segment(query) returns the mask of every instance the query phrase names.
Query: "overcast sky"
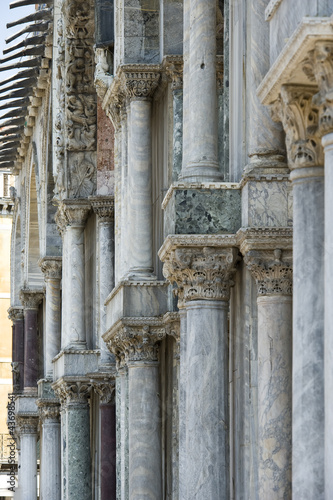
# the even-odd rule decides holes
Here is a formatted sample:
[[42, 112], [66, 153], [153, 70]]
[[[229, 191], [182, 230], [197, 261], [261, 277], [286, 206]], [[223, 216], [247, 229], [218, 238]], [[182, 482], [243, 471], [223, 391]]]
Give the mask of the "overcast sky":
[[[7, 45], [4, 40], [22, 29], [26, 25], [19, 25], [9, 29], [5, 28], [7, 23], [15, 21], [24, 17], [35, 11], [35, 5], [31, 5], [26, 7], [20, 7], [12, 9], [9, 8], [9, 4], [15, 0], [0, 0], [0, 59], [4, 58], [2, 50], [12, 45], [15, 45], [20, 42], [23, 38], [22, 36]], [[15, 74], [18, 70], [13, 70], [9, 73], [7, 72], [0, 72], [0, 82], [8, 78], [11, 74]], [[7, 65], [12, 64], [12, 62], [8, 62], [3, 64], [3, 66]]]

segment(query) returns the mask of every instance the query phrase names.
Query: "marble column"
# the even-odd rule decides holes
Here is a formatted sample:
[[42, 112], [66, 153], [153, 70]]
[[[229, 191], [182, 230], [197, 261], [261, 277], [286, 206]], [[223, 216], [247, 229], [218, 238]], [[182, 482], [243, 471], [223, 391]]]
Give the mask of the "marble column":
[[[184, 21], [189, 15], [189, 43], [184, 40], [184, 56], [188, 59], [188, 64], [184, 64], [184, 77], [188, 70], [188, 97], [189, 129], [190, 150], [187, 157], [187, 163], [183, 167], [181, 178], [193, 181], [212, 181], [221, 179], [218, 162], [218, 128], [217, 105], [216, 58], [216, 0], [191, 0], [188, 11], [184, 7]], [[185, 54], [188, 49], [189, 54]]]
[[180, 364], [179, 369], [179, 385], [178, 389], [179, 393], [179, 432], [179, 498], [187, 499], [185, 475], [186, 477], [186, 423], [187, 419], [186, 412], [186, 392], [187, 368], [185, 360], [186, 350], [187, 315], [184, 302], [183, 302], [178, 295], [178, 304], [180, 319], [180, 331], [179, 360]]
[[63, 237], [63, 244], [62, 299], [61, 348], [82, 349], [86, 349], [86, 339], [85, 316], [83, 312], [85, 309], [85, 260], [84, 233], [85, 225], [90, 209], [90, 203], [86, 200], [64, 200], [60, 205], [56, 216], [57, 222]]
[[22, 289], [20, 293], [20, 299], [24, 307], [24, 392], [37, 392], [37, 381], [39, 377], [39, 357], [40, 355], [38, 347], [38, 311], [39, 305], [43, 299], [44, 293], [39, 290], [26, 289]]
[[161, 412], [158, 349], [158, 343], [165, 335], [165, 329], [151, 327], [146, 325], [143, 317], [137, 326], [123, 325], [108, 342], [109, 348], [116, 354], [118, 368], [126, 365], [128, 369], [128, 418], [129, 440], [129, 500], [134, 500], [138, 498], [145, 498], [162, 499], [162, 460], [161, 437]]
[[97, 382], [93, 383], [94, 387], [100, 398], [100, 423], [101, 427], [100, 446], [100, 481], [101, 495], [100, 500], [112, 500], [117, 498], [116, 491], [116, 417], [115, 394], [115, 380]]
[[292, 465], [292, 497], [307, 500], [315, 498], [319, 500], [324, 498], [324, 327], [324, 183], [323, 170], [324, 159], [320, 141], [315, 131], [318, 119], [318, 111], [312, 100], [314, 92], [313, 87], [283, 86], [281, 90], [282, 105], [276, 107], [286, 132], [286, 142], [289, 166], [292, 171], [290, 176], [293, 187], [293, 365]]
[[130, 100], [128, 131], [128, 231], [128, 268], [127, 275], [128, 279], [143, 280], [156, 279], [153, 273], [152, 228], [152, 138], [151, 119], [152, 107], [151, 100], [154, 92], [157, 87], [160, 76], [159, 71], [149, 71], [146, 67], [141, 70], [124, 72], [126, 92]]
[[[184, 475], [180, 480], [182, 498], [207, 499], [229, 498], [229, 408], [228, 399], [229, 383], [228, 360], [228, 316], [231, 279], [238, 253], [237, 248], [205, 247], [195, 247], [179, 247], [167, 254], [163, 254], [163, 246], [159, 254], [164, 264], [163, 272], [166, 278], [177, 283], [180, 293], [183, 297], [187, 315], [186, 348], [184, 353], [181, 346], [180, 363], [180, 398], [186, 393], [186, 418], [185, 425], [180, 426], [180, 445], [185, 447], [180, 473]], [[184, 403], [180, 402], [180, 411], [184, 411]], [[185, 380], [181, 377], [186, 370]]]
[[171, 81], [171, 87], [173, 99], [173, 130], [172, 149], [173, 153], [172, 164], [172, 182], [178, 181], [182, 166], [183, 146], [183, 58], [180, 56], [167, 56], [164, 61], [166, 72]]
[[89, 383], [77, 380], [68, 380], [60, 379], [53, 384], [53, 388], [60, 400], [61, 404], [61, 422], [62, 434], [61, 438], [63, 443], [62, 450], [62, 500], [70, 500], [77, 498], [84, 500], [92, 500], [91, 464], [90, 441], [90, 411], [88, 401], [90, 387]]
[[40, 489], [40, 500], [61, 500], [61, 438], [59, 412], [59, 402], [52, 403], [46, 400], [40, 400], [38, 404], [39, 408], [42, 425], [41, 448], [41, 466]]
[[13, 392], [18, 392], [23, 390], [24, 374], [24, 313], [22, 307], [12, 307], [8, 310], [9, 316], [13, 323], [12, 367], [13, 379]]
[[116, 461], [117, 459], [117, 499], [126, 500], [129, 498], [129, 492], [128, 471], [129, 467], [128, 460], [129, 456], [128, 439], [128, 370], [126, 366], [122, 366], [117, 370], [116, 383], [116, 402], [117, 424], [116, 433], [117, 437], [116, 441], [117, 453]]
[[333, 205], [332, 197], [333, 183], [333, 108], [332, 104], [333, 78], [333, 41], [324, 40], [316, 42], [314, 50], [310, 52], [308, 62], [312, 60], [313, 68], [313, 75], [319, 87], [319, 91], [313, 98], [314, 103], [319, 106], [319, 134], [322, 138], [322, 143], [324, 150], [324, 157], [325, 175], [324, 180], [325, 202], [324, 206], [325, 232], [324, 246], [325, 250], [325, 274], [325, 281], [324, 285], [325, 295], [324, 343], [325, 389], [325, 499], [327, 500], [333, 497], [333, 477], [332, 473], [333, 453], [333, 404], [332, 400], [333, 382], [333, 312], [332, 308], [333, 294], [333, 231], [331, 225], [331, 221]]
[[53, 370], [52, 359], [59, 353], [61, 344], [61, 294], [60, 285], [62, 274], [62, 257], [45, 257], [40, 261], [40, 266], [44, 275], [46, 285], [45, 300], [45, 313], [44, 358], [44, 378], [52, 380], [53, 378]]
[[114, 202], [113, 197], [96, 197], [90, 199], [94, 211], [98, 218], [98, 243], [99, 247], [98, 266], [98, 282], [99, 304], [99, 336], [97, 345], [101, 347], [101, 354], [99, 362], [101, 366], [108, 366], [114, 360], [102, 337], [106, 330], [106, 311], [104, 303], [107, 297], [114, 287], [115, 282], [114, 269], [114, 257], [115, 253], [114, 244]]
[[20, 481], [20, 490], [25, 500], [37, 500], [37, 432], [38, 418], [34, 417], [21, 417], [17, 416], [16, 422], [19, 429], [20, 439], [21, 458]]
[[258, 307], [258, 416], [259, 466], [258, 474], [259, 484], [259, 498], [276, 500], [281, 499], [291, 499], [292, 441], [292, 255], [290, 250], [283, 251], [277, 249], [273, 250], [249, 250], [245, 256], [245, 261], [257, 283], [258, 291], [257, 303]]

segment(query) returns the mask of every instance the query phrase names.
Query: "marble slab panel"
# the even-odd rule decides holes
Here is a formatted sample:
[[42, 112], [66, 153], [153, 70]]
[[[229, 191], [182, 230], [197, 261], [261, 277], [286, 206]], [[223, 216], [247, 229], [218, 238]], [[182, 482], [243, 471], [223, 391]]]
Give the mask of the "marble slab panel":
[[82, 350], [76, 351], [64, 350], [59, 353], [53, 361], [54, 377], [54, 381], [64, 376], [71, 376], [80, 375], [93, 372], [98, 370], [98, 363], [99, 351], [86, 351]]
[[33, 415], [38, 414], [38, 409], [36, 403], [36, 397], [34, 396], [19, 396], [15, 401], [15, 410], [17, 415], [20, 414], [25, 414], [25, 415], [29, 414]]

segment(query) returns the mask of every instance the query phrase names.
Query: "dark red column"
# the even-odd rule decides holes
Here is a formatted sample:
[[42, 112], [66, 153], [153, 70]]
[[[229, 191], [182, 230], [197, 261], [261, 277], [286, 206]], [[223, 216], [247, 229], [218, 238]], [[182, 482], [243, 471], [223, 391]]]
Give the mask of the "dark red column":
[[100, 403], [101, 421], [101, 500], [116, 500], [116, 420], [115, 403], [110, 403], [106, 404]]
[[23, 392], [24, 384], [24, 322], [23, 309], [20, 316], [16, 320], [15, 327], [16, 349], [15, 347], [16, 356], [16, 360], [18, 364], [19, 372], [19, 390]]
[[23, 309], [19, 307], [12, 307], [8, 310], [9, 316], [13, 323], [12, 326], [12, 363], [13, 385], [13, 392], [16, 393], [23, 389], [23, 373], [24, 351], [24, 333], [23, 328], [24, 322]]

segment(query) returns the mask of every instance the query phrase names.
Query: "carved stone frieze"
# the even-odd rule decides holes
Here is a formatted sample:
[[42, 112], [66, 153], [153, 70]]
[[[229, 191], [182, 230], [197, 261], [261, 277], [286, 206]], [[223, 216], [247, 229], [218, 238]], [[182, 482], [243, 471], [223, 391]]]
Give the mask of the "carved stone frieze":
[[313, 99], [316, 89], [315, 87], [287, 85], [282, 87], [280, 98], [271, 105], [271, 112], [273, 120], [282, 122], [286, 135], [286, 143], [289, 166], [295, 168], [323, 166], [324, 162], [323, 150], [319, 133], [319, 107], [313, 104]]
[[114, 221], [114, 197], [107, 197], [97, 196], [95, 197], [90, 197], [89, 200], [91, 203], [93, 210], [97, 215], [100, 222], [103, 223], [110, 223]]
[[275, 249], [274, 251], [266, 250], [251, 250], [245, 255], [244, 259], [247, 266], [256, 281], [258, 288], [258, 295], [292, 295], [292, 252], [288, 250]]
[[19, 296], [25, 310], [38, 310], [39, 305], [42, 301], [44, 297], [44, 291], [39, 289], [37, 290], [30, 289], [26, 288], [27, 289], [21, 289]]
[[69, 150], [92, 150], [96, 149], [96, 131], [97, 127], [96, 122], [97, 105], [96, 100], [96, 96], [90, 94], [86, 95], [71, 95], [68, 97], [66, 110], [67, 148]]
[[15, 422], [20, 434], [36, 434], [37, 432], [38, 423], [38, 419], [37, 415], [32, 416], [24, 415], [16, 415]]
[[151, 99], [156, 89], [157, 89], [160, 78], [160, 72], [156, 70], [156, 71], [149, 70], [149, 67], [145, 68], [135, 67], [136, 66], [130, 67], [123, 68], [122, 76], [125, 90], [130, 99]]
[[183, 87], [183, 60], [182, 56], [168, 56], [164, 59], [163, 63], [165, 70], [166, 74], [171, 81], [171, 90], [181, 90]]
[[66, 30], [66, 38], [80, 39], [84, 40], [85, 39], [93, 36], [94, 30], [94, 24], [93, 11], [89, 0], [84, 1], [80, 0], [68, 0], [63, 3], [63, 12], [65, 17], [67, 21]]
[[86, 198], [94, 194], [96, 189], [96, 168], [95, 155], [92, 151], [88, 153], [80, 152], [72, 153], [68, 156], [70, 184], [69, 196], [73, 198]]
[[226, 248], [204, 247], [182, 247], [172, 250], [164, 259], [163, 274], [171, 283], [175, 282], [182, 297], [184, 301], [199, 300], [229, 300], [230, 292], [230, 288], [233, 284], [232, 277], [235, 271], [235, 267], [238, 257], [238, 250], [235, 248]]
[[45, 280], [50, 279], [60, 280], [62, 276], [62, 257], [43, 257], [45, 258], [41, 259], [39, 264], [44, 275]]

